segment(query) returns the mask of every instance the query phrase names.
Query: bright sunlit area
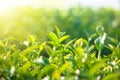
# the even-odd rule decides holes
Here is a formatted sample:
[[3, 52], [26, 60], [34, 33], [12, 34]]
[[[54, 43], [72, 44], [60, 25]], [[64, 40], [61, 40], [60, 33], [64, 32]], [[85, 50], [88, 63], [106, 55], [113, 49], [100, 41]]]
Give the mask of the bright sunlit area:
[[[115, 9], [115, 14], [119, 14], [117, 13], [116, 13], [120, 8], [120, 1], [118, 0], [91, 0], [93, 1], [87, 0], [0, 0], [0, 20], [1, 36], [5, 35], [8, 36], [13, 35], [11, 36], [16, 36], [19, 34], [23, 35], [34, 34], [40, 35], [44, 34], [44, 31], [45, 30], [42, 30], [43, 32], [39, 32], [39, 29], [45, 29], [48, 32], [54, 28], [50, 27], [56, 25], [60, 26], [61, 22], [65, 23], [64, 22], [64, 20], [68, 18], [67, 22], [65, 22], [66, 23], [64, 29], [67, 30], [66, 26], [68, 26], [68, 23], [75, 26], [75, 29], [78, 25], [78, 28], [81, 24], [79, 21], [80, 21], [78, 17], [78, 21], [77, 20], [73, 15], [77, 17], [79, 14], [84, 16], [82, 17], [85, 18], [82, 22], [82, 24], [88, 22], [85, 19], [89, 18], [92, 13], [95, 13], [97, 17], [97, 18], [108, 13], [109, 13], [110, 10], [114, 12]], [[113, 21], [111, 25], [115, 28], [119, 21], [117, 15], [114, 15], [115, 19], [111, 18], [113, 19]], [[101, 21], [96, 24], [100, 24], [105, 21], [101, 20], [103, 21], [99, 20]], [[74, 32], [75, 34], [73, 35], [77, 36], [78, 34], [78, 32]], [[106, 13], [104, 13], [105, 10], [103, 10], [106, 8]], [[16, 30], [14, 33], [13, 29]], [[99, 10], [95, 12], [94, 12], [95, 10]], [[73, 20], [74, 20], [72, 23], [70, 22]], [[23, 34], [20, 33], [23, 31]], [[85, 20], [86, 22], [83, 22]], [[92, 24], [95, 25], [95, 24], [96, 23]], [[31, 27], [35, 26], [34, 27], [34, 28]], [[60, 22], [58, 21], [61, 20]], [[85, 24], [83, 25], [86, 26]], [[105, 8], [103, 9], [101, 8]], [[71, 17], [70, 15], [71, 13]], [[46, 22], [47, 20], [47, 24]], [[110, 13], [111, 15], [111, 12]], [[101, 15], [98, 15], [99, 14]], [[109, 14], [108, 15], [110, 16]], [[88, 20], [89, 22], [89, 19]]]
[[[70, 15], [71, 14], [70, 11], [71, 9], [72, 14], [72, 15], [79, 14], [85, 16], [87, 20], [88, 15], [86, 15], [90, 13], [92, 14], [94, 10], [100, 10], [99, 11], [95, 13], [96, 15], [96, 17], [99, 12], [99, 14], [105, 14], [103, 9], [100, 8], [107, 8], [107, 10], [113, 9], [114, 10], [119, 10], [120, 8], [120, 1], [118, 0], [91, 0], [93, 1], [85, 0], [11, 0], [0, 0], [0, 19], [1, 27], [0, 25], [1, 31], [1, 35], [3, 34], [7, 35], [12, 34], [16, 35], [21, 33], [21, 29], [22, 30], [26, 33], [24, 35], [30, 34], [32, 33], [39, 34], [36, 30], [40, 30], [36, 28], [41, 28], [46, 29], [45, 27], [49, 26], [60, 25], [61, 23], [56, 22], [55, 24], [56, 19], [60, 19], [58, 21], [61, 19], [66, 19], [68, 15]], [[70, 16], [67, 21], [71, 20], [75, 19], [76, 20], [75, 17]], [[114, 19], [113, 24], [118, 25], [118, 21], [115, 21], [118, 19]], [[76, 21], [75, 20], [74, 24], [78, 26], [79, 23], [80, 25], [79, 21]], [[49, 27], [47, 31], [51, 30], [53, 28]], [[88, 10], [89, 12], [88, 8], [92, 9], [91, 10], [89, 13]], [[26, 32], [27, 31], [26, 28], [31, 29]], [[11, 30], [15, 29], [16, 31], [14, 32]], [[32, 26], [35, 26], [34, 29], [32, 29]], [[65, 26], [69, 25], [67, 24], [63, 25]], [[44, 31], [40, 33], [44, 34]], [[41, 26], [45, 26], [44, 28]], [[78, 35], [76, 31], [75, 34], [77, 34]], [[33, 30], [35, 30], [34, 31], [30, 31]], [[47, 24], [46, 22], [47, 19]], [[97, 22], [100, 23], [102, 22]], [[84, 21], [83, 19], [82, 21]], [[74, 9], [75, 8], [77, 9]], [[79, 9], [80, 8], [82, 9]], [[109, 14], [109, 11], [108, 12]], [[40, 27], [37, 27], [38, 26]]]
[[28, 6], [37, 7], [35, 8], [40, 7], [44, 7], [49, 8], [53, 7], [60, 8], [64, 8], [62, 9], [77, 5], [78, 4], [82, 6], [87, 6], [95, 8], [106, 7], [110, 7], [114, 8], [119, 9], [120, 6], [119, 5], [120, 1], [118, 0], [91, 0], [93, 1], [87, 0], [11, 0], [13, 1], [7, 0], [0, 0], [0, 11], [10, 8], [21, 6], [21, 7], [26, 6]]
[[0, 80], [120, 80], [120, 0], [0, 0]]

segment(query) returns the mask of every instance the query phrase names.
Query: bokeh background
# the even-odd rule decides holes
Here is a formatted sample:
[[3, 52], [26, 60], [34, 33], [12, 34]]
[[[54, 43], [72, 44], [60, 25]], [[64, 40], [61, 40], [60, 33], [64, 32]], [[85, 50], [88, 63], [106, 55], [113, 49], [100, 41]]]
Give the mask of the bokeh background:
[[14, 37], [18, 39], [23, 40], [26, 36], [30, 35], [34, 35], [36, 36], [38, 40], [42, 40], [43, 41], [47, 39], [46, 35], [47, 35], [48, 32], [53, 31], [54, 31], [54, 27], [55, 25], [59, 27], [62, 31], [64, 31], [71, 36], [72, 40], [74, 38], [81, 38], [79, 37], [87, 38], [87, 34], [91, 34], [94, 33], [97, 26], [103, 26], [105, 29], [105, 31], [108, 35], [113, 37], [120, 41], [120, 0], [0, 0], [0, 39], [4, 39], [10, 37]]

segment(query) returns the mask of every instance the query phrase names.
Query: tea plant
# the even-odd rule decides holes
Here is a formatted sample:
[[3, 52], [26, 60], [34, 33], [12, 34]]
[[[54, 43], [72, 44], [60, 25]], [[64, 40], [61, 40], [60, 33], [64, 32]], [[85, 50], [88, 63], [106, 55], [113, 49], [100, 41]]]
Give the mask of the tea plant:
[[[62, 32], [56, 27], [55, 26], [56, 32], [51, 32], [47, 35], [49, 40], [44, 42], [37, 41], [35, 37], [36, 36], [31, 35], [24, 41], [20, 41], [16, 39], [12, 38], [5, 39], [0, 41], [0, 80], [113, 80], [119, 80], [120, 78], [120, 42], [113, 38], [109, 37], [108, 36], [104, 31], [103, 27], [99, 26], [96, 29], [97, 33], [96, 33], [92, 35], [88, 35], [88, 39], [81, 38], [77, 39], [70, 40], [70, 35], [66, 35], [65, 32]], [[103, 49], [105, 49], [109, 50], [106, 56], [104, 53]], [[117, 45], [114, 44], [113, 40], [115, 40]]]

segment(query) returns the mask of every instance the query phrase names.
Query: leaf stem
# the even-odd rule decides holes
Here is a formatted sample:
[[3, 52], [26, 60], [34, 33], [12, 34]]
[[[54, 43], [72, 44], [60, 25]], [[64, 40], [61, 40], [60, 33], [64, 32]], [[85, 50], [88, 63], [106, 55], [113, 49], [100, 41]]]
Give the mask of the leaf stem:
[[101, 58], [101, 50], [100, 48], [98, 55], [98, 62]]

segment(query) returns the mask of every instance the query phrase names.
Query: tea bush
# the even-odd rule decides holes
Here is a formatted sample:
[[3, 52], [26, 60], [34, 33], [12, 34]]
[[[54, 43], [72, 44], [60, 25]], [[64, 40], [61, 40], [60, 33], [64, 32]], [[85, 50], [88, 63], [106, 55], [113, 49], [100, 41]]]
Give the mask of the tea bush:
[[[37, 41], [34, 35], [30, 35], [26, 40], [22, 41], [12, 38], [8, 38], [0, 41], [0, 80], [119, 80], [120, 78], [120, 42], [113, 38], [108, 36], [107, 33], [104, 32], [104, 28], [100, 26], [99, 25], [96, 29], [96, 33], [95, 33], [91, 35], [88, 34], [88, 38], [86, 39], [82, 38], [69, 40], [70, 36], [71, 35], [66, 35], [66, 33], [65, 32], [61, 32], [59, 28], [55, 26], [56, 31], [55, 32], [51, 32], [47, 35], [49, 40], [43, 42], [39, 41]], [[109, 51], [105, 52], [104, 53], [104, 49]], [[116, 43], [112, 42], [112, 41], [116, 40]]]
[[9, 11], [3, 14], [0, 13], [0, 39], [4, 39], [8, 37], [15, 37], [15, 38], [24, 40], [24, 37], [28, 35], [36, 35], [36, 39], [38, 40], [38, 39], [42, 41], [47, 40], [46, 36], [43, 36], [47, 33], [54, 30], [53, 26], [56, 25], [63, 31], [66, 31], [67, 34], [71, 35], [71, 39], [83, 37], [85, 39], [87, 39], [87, 34], [94, 34], [97, 25], [101, 25], [104, 27], [105, 31], [108, 35], [109, 36], [113, 37], [118, 40], [120, 40], [120, 17], [120, 10], [117, 10], [109, 8], [103, 8], [95, 10], [90, 8], [86, 8], [79, 6], [72, 7], [68, 9], [63, 10], [57, 9], [49, 9], [39, 8], [35, 8], [29, 6], [25, 7], [16, 7], [13, 9], [7, 10]]

